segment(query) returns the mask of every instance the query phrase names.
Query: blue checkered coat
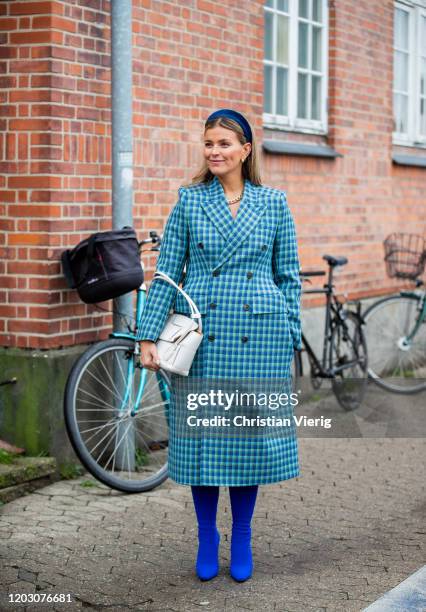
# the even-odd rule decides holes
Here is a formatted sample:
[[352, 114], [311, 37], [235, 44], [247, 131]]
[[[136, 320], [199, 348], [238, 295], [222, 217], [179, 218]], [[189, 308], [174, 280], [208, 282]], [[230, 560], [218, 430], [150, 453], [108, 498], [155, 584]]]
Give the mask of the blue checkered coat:
[[[188, 375], [196, 378], [256, 379], [283, 378], [289, 375], [294, 348], [301, 348], [299, 263], [294, 222], [283, 191], [256, 185], [246, 180], [236, 220], [232, 217], [220, 182], [216, 176], [211, 183], [179, 188], [179, 200], [172, 210], [166, 224], [157, 267], [179, 283], [186, 267], [183, 287], [196, 303], [202, 315], [204, 336]], [[277, 437], [264, 435], [250, 438], [202, 435], [190, 439], [175, 433], [173, 413], [187, 409], [172, 402], [170, 406], [168, 468], [170, 477], [178, 483], [192, 485], [238, 486], [271, 483], [295, 477], [299, 474], [297, 436]], [[161, 279], [156, 279], [151, 285], [139, 326], [138, 339], [157, 340], [172, 307], [177, 312], [191, 314], [186, 300], [176, 289]]]

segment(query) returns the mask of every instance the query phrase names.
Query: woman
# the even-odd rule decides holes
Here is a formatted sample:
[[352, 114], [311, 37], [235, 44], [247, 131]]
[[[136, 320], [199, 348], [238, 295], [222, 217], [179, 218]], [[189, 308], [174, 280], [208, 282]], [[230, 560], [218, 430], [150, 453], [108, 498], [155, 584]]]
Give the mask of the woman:
[[[299, 263], [294, 225], [284, 191], [261, 186], [256, 148], [252, 130], [244, 116], [232, 109], [220, 109], [209, 116], [204, 125], [204, 165], [190, 185], [179, 188], [179, 199], [167, 221], [157, 267], [179, 283], [186, 263], [184, 289], [196, 303], [202, 315], [204, 336], [189, 372], [189, 379], [260, 380], [289, 377], [294, 348], [301, 348]], [[178, 402], [170, 407], [170, 420], [168, 467], [170, 477], [178, 483], [190, 485], [197, 519], [199, 544], [196, 565], [197, 575], [204, 581], [218, 574], [218, 550], [220, 537], [215, 524], [220, 486], [228, 486], [232, 511], [231, 576], [238, 581], [244, 581], [252, 575], [251, 522], [259, 485], [293, 478], [299, 474], [297, 439], [292, 429], [291, 435], [277, 436], [269, 432], [245, 438], [232, 429], [232, 435], [209, 435], [205, 427], [198, 427], [198, 436], [177, 435], [174, 417], [188, 410], [186, 406]], [[155, 372], [159, 367], [155, 344], [173, 304], [175, 312], [191, 314], [185, 298], [165, 281], [158, 279], [151, 286], [139, 329], [142, 364]]]

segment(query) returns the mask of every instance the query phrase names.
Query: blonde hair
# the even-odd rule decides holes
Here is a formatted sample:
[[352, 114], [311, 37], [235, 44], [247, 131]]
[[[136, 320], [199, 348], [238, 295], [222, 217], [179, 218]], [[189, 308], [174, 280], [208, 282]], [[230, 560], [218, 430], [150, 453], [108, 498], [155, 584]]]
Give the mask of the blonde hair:
[[[259, 166], [257, 148], [254, 135], [253, 135], [251, 145], [251, 152], [246, 158], [242, 165], [242, 177], [249, 180], [256, 185], [262, 185]], [[227, 117], [218, 117], [205, 124], [205, 131], [214, 127], [220, 126], [233, 131], [242, 145], [248, 142], [240, 125], [235, 121]], [[215, 176], [209, 169], [205, 158], [199, 170], [192, 178], [189, 184], [184, 185], [185, 188], [197, 184], [210, 182]]]

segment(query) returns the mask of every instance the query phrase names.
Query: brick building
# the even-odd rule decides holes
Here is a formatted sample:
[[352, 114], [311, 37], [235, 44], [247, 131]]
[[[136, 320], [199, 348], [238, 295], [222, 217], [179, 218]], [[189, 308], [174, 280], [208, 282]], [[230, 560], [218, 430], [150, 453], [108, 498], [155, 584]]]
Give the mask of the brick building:
[[[189, 180], [199, 165], [203, 121], [212, 110], [225, 106], [236, 107], [248, 116], [255, 128], [261, 159], [263, 183], [286, 190], [296, 225], [302, 268], [326, 267], [321, 258], [323, 253], [346, 255], [350, 262], [337, 276], [337, 288], [351, 297], [368, 298], [391, 291], [396, 285], [386, 277], [381, 242], [391, 231], [423, 232], [425, 227], [426, 105], [426, 0], [359, 0], [279, 0], [236, 2], [133, 0], [133, 94], [134, 224], [141, 238], [152, 228], [161, 231], [181, 184]], [[1, 360], [10, 374], [19, 355], [21, 365], [33, 348], [72, 362], [72, 348], [108, 337], [112, 316], [82, 303], [75, 292], [67, 289], [59, 261], [61, 252], [93, 232], [111, 228], [110, 3], [105, 0], [47, 0], [38, 2], [4, 0], [0, 5], [0, 230], [0, 344], [3, 348]], [[155, 256], [145, 259], [149, 281], [155, 261]], [[305, 307], [313, 309], [323, 301], [304, 300]], [[45, 372], [48, 379], [57, 370], [56, 365]]]

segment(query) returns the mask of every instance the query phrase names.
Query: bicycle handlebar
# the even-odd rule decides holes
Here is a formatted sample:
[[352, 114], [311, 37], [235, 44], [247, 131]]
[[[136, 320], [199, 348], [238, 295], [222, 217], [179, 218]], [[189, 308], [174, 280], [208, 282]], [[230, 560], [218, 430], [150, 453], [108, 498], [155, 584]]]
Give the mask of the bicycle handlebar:
[[159, 235], [155, 230], [151, 230], [150, 233], [150, 238], [145, 239], [140, 241], [138, 241], [138, 246], [140, 253], [142, 250], [142, 246], [146, 244], [151, 244], [156, 245], [151, 249], [148, 250], [159, 250], [159, 247], [161, 243], [163, 234]]

